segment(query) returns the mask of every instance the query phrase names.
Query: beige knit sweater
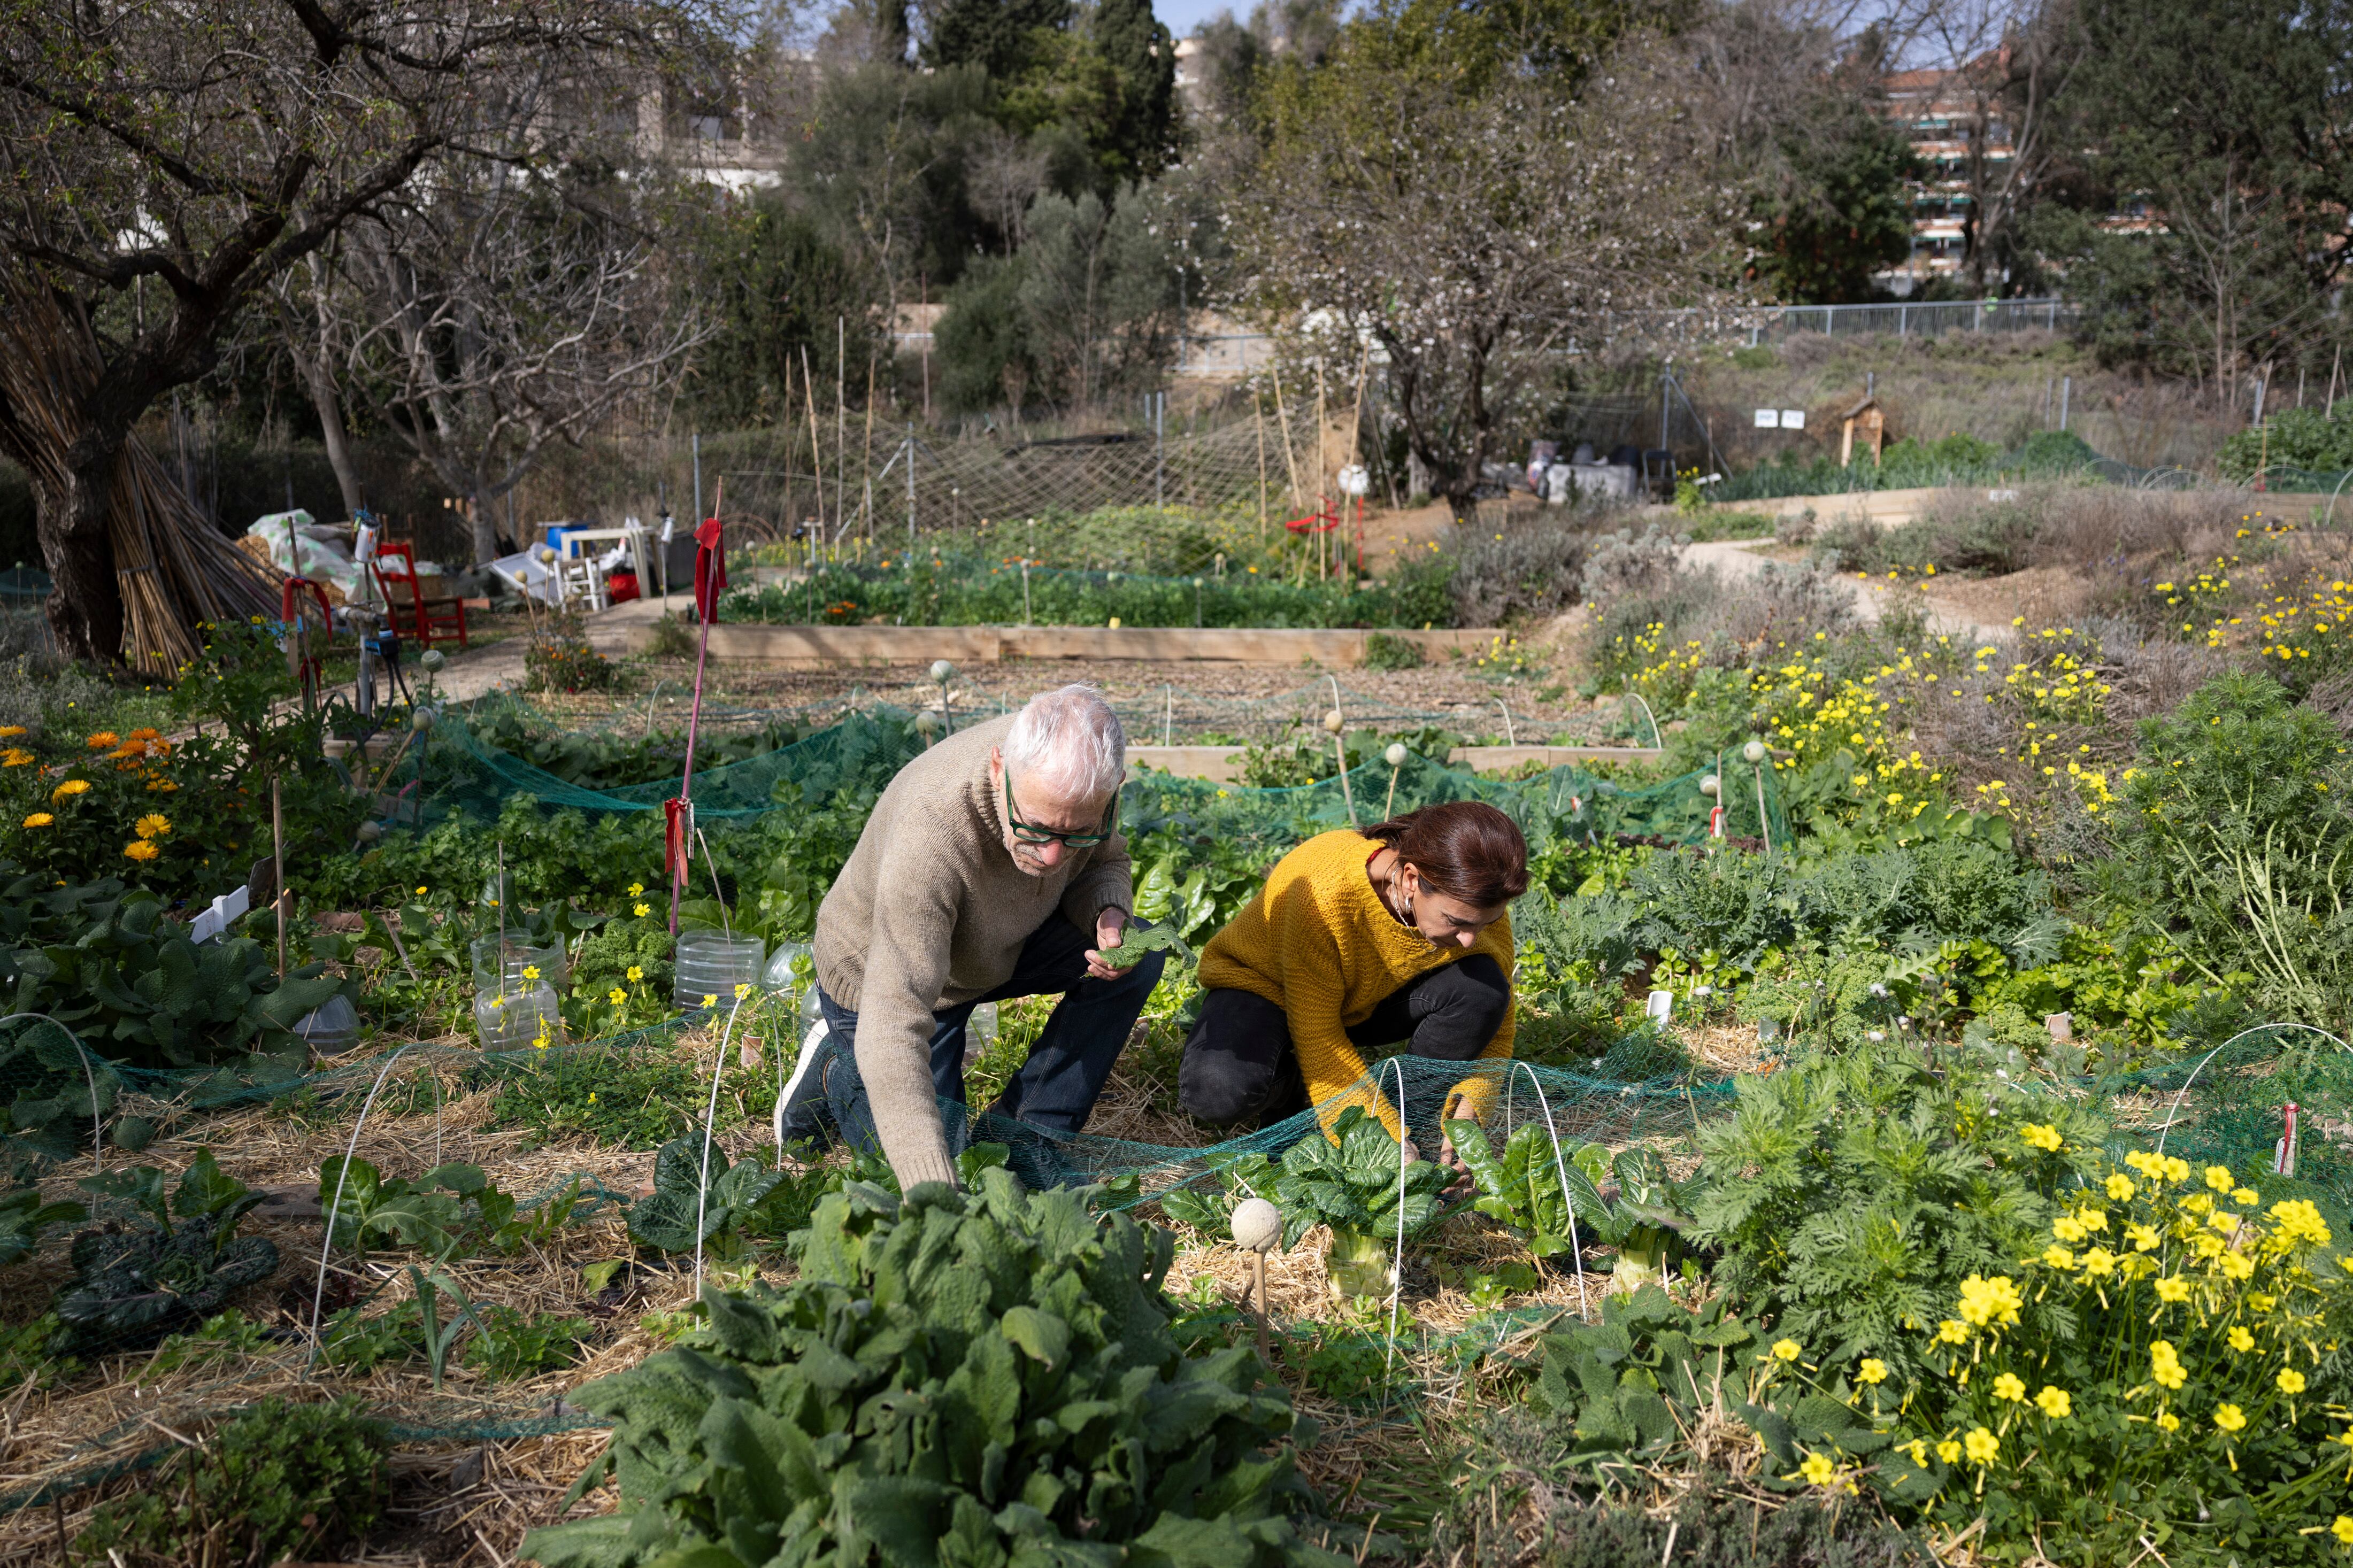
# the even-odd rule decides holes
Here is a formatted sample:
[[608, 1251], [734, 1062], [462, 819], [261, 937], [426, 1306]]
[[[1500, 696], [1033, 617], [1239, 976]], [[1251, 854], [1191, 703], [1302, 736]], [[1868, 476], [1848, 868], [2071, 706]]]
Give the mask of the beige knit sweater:
[[990, 784], [990, 756], [1012, 728], [1010, 716], [978, 724], [940, 742], [902, 769], [887, 787], [818, 912], [813, 945], [817, 977], [829, 997], [859, 1015], [854, 1051], [884, 1153], [904, 1189], [924, 1181], [955, 1181], [935, 1100], [928, 1052], [935, 1011], [981, 996], [1009, 980], [1026, 940], [1058, 912], [1091, 936], [1102, 910], [1132, 910], [1131, 870], [1124, 838], [1115, 829], [1103, 845], [1070, 853], [1046, 876], [1020, 870], [1006, 847], [1002, 794]]

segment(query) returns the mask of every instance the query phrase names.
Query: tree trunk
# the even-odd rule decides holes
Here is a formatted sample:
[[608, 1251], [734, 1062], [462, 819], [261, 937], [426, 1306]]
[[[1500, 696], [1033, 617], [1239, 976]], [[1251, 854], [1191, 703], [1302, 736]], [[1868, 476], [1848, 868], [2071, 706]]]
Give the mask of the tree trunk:
[[326, 453], [337, 480], [347, 516], [354, 516], [364, 507], [364, 492], [352, 460], [333, 377], [322, 357], [297, 352], [294, 358], [321, 424]]
[[85, 435], [67, 452], [62, 482], [34, 481], [37, 532], [45, 565], [54, 583], [45, 606], [60, 649], [69, 657], [106, 668], [120, 661], [125, 618], [108, 520], [122, 454], [121, 444]]
[[498, 543], [495, 510], [492, 503], [478, 485], [469, 491], [469, 502], [475, 565], [481, 565], [498, 558], [501, 553]]

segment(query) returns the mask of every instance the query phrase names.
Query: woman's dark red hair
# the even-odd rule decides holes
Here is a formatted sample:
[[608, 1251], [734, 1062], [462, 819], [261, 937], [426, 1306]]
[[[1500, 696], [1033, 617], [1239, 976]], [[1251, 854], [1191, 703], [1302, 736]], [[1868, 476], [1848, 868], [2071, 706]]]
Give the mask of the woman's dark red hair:
[[1363, 830], [1366, 837], [1385, 842], [1434, 890], [1476, 907], [1489, 908], [1513, 902], [1527, 889], [1526, 847], [1522, 831], [1504, 812], [1480, 802], [1453, 802], [1420, 808]]

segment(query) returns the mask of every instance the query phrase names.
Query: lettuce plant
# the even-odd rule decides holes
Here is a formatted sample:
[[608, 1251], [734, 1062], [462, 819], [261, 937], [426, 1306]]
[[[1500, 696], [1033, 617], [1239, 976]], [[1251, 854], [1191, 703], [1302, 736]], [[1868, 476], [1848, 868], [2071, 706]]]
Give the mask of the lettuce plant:
[[976, 1568], [1340, 1568], [1346, 1559], [1307, 1543], [1285, 1511], [1302, 1500], [1288, 1454], [1266, 1450], [1293, 1429], [1287, 1396], [1258, 1386], [1262, 1371], [1248, 1348], [1187, 1358], [1169, 1332], [1174, 1308], [1159, 1287], [1174, 1251], [1168, 1237], [1118, 1215], [1095, 1215], [1079, 1191], [1027, 1192], [1004, 1170], [986, 1170], [971, 1195], [928, 1184], [902, 1201], [860, 1183], [822, 1200], [802, 1247], [802, 1273], [788, 1288], [704, 1292], [706, 1324], [635, 1368], [589, 1384], [573, 1401], [614, 1423], [612, 1444], [581, 1487], [613, 1474], [621, 1497], [615, 1514], [532, 1531], [522, 1550], [550, 1568], [629, 1568], [691, 1562], [700, 1568], [880, 1562]]

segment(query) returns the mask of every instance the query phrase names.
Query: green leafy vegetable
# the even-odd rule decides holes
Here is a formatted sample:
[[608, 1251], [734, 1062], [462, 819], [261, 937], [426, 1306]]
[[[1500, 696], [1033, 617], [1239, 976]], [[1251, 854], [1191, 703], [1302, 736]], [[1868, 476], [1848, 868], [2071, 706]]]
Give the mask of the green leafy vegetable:
[[582, 1484], [613, 1473], [621, 1495], [616, 1514], [532, 1531], [522, 1551], [552, 1568], [649, 1568], [656, 1563], [723, 1568], [788, 1563], [934, 1563], [962, 1568], [1337, 1568], [1347, 1560], [1306, 1544], [1284, 1512], [1298, 1493], [1288, 1455], [1264, 1451], [1293, 1426], [1286, 1395], [1261, 1388], [1255, 1353], [1241, 1347], [1191, 1360], [1171, 1338], [1172, 1306], [1159, 1288], [1173, 1252], [1166, 1234], [1089, 1211], [1082, 1191], [1025, 1192], [1008, 1172], [990, 1169], [970, 1196], [931, 1187], [902, 1202], [860, 1183], [822, 1200], [802, 1250], [802, 1276], [786, 1289], [704, 1292], [708, 1324], [633, 1369], [590, 1384], [574, 1402], [614, 1421], [612, 1447]]
[[1214, 1157], [1212, 1170], [1221, 1178], [1222, 1186], [1200, 1192], [1187, 1187], [1174, 1187], [1157, 1194], [1156, 1200], [1167, 1217], [1217, 1241], [1229, 1237], [1233, 1209], [1244, 1197], [1260, 1196], [1273, 1201], [1280, 1169], [1265, 1155], [1254, 1152]]
[[1192, 951], [1175, 928], [1169, 925], [1146, 926], [1132, 924], [1123, 929], [1120, 946], [1100, 950], [1103, 963], [1109, 967], [1123, 971], [1133, 968], [1150, 952], [1164, 952], [1181, 958], [1189, 958]]
[[527, 1245], [547, 1241], [569, 1223], [583, 1200], [578, 1178], [527, 1211], [521, 1211], [516, 1197], [499, 1189], [479, 1165], [448, 1163], [415, 1180], [385, 1177], [366, 1159], [332, 1156], [322, 1163], [318, 1194], [322, 1211], [333, 1215], [335, 1244], [363, 1249], [399, 1246], [421, 1251], [437, 1259], [447, 1259], [478, 1245], [509, 1256]]
[[686, 1136], [665, 1144], [655, 1156], [654, 1192], [633, 1205], [628, 1221], [630, 1237], [641, 1244], [671, 1253], [693, 1252], [699, 1237], [707, 1250], [723, 1257], [732, 1256], [754, 1237], [781, 1236], [787, 1227], [787, 1204], [797, 1190], [754, 1154], [733, 1163], [715, 1142], [709, 1149], [709, 1185], [703, 1183], [703, 1140]]
[[43, 1231], [56, 1225], [81, 1222], [89, 1217], [85, 1205], [71, 1202], [44, 1202], [37, 1188], [25, 1187], [0, 1195], [0, 1268], [22, 1260], [38, 1245]]
[[1341, 1110], [1328, 1134], [1314, 1132], [1285, 1152], [1272, 1197], [1285, 1216], [1283, 1243], [1287, 1251], [1314, 1224], [1394, 1239], [1402, 1205], [1405, 1234], [1412, 1235], [1434, 1217], [1448, 1177], [1441, 1167], [1429, 1161], [1402, 1162], [1399, 1143], [1380, 1122], [1355, 1105]]
[[126, 1232], [112, 1226], [78, 1235], [69, 1254], [76, 1277], [58, 1298], [56, 1310], [64, 1328], [59, 1349], [79, 1355], [143, 1348], [216, 1313], [237, 1289], [267, 1278], [278, 1267], [279, 1249], [267, 1238], [235, 1236], [242, 1216], [263, 1198], [219, 1171], [212, 1153], [206, 1150], [189, 1169], [168, 1206], [163, 1199], [164, 1174], [149, 1166], [83, 1179], [84, 1190], [130, 1202], [144, 1213], [144, 1222]]

